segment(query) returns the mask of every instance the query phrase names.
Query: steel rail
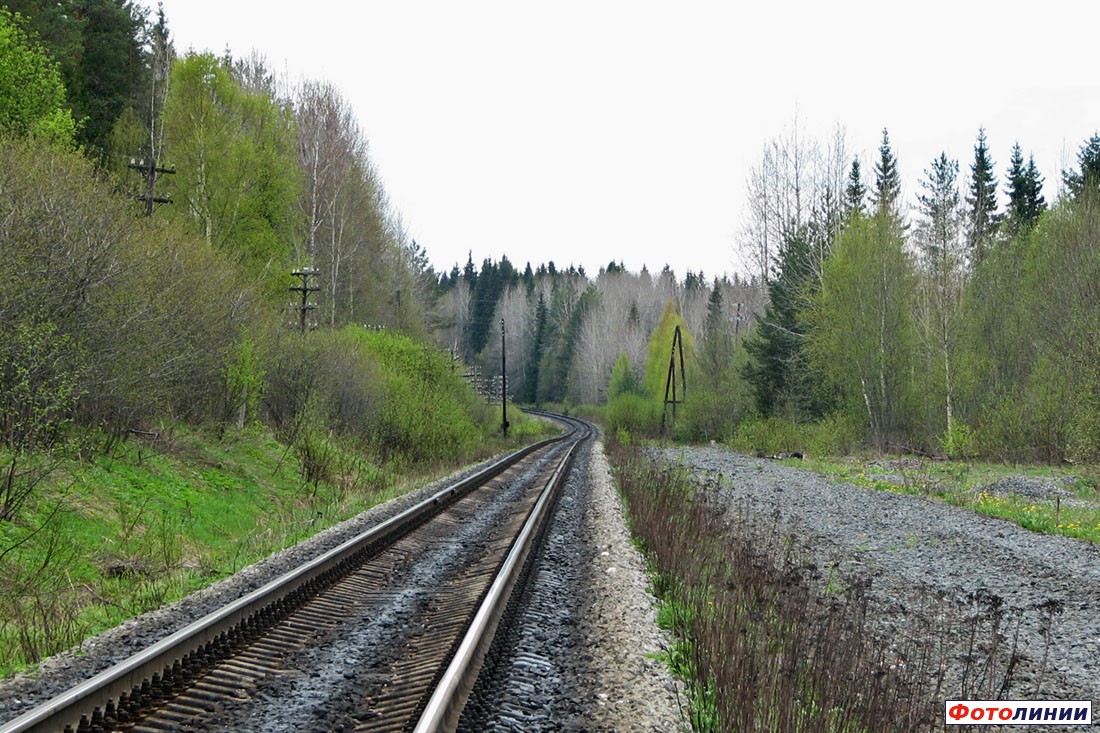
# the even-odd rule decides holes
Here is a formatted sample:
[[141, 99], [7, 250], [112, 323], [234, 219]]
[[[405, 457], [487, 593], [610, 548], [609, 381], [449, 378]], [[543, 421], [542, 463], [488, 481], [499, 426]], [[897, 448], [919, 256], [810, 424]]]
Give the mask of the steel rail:
[[582, 422], [544, 413], [539, 413], [558, 420], [573, 423], [576, 431], [584, 427], [586, 434], [574, 442], [549, 478], [475, 615], [416, 724], [412, 733], [449, 733], [457, 728], [462, 711], [475, 684], [482, 664], [493, 640], [497, 627], [539, 536], [552, 511], [553, 501], [573, 463], [576, 449], [588, 435], [586, 426]]
[[90, 716], [96, 707], [105, 708], [110, 700], [139, 689], [189, 655], [202, 654], [227, 633], [317, 583], [325, 584], [347, 572], [357, 559], [381, 546], [390, 544], [415, 526], [540, 448], [569, 438], [576, 430], [575, 426], [568, 433], [540, 441], [501, 458], [477, 472], [437, 492], [432, 496], [221, 608], [203, 617], [123, 661], [104, 670], [82, 683], [13, 719], [0, 725], [0, 733], [59, 732], [69, 725], [76, 729], [83, 716]]

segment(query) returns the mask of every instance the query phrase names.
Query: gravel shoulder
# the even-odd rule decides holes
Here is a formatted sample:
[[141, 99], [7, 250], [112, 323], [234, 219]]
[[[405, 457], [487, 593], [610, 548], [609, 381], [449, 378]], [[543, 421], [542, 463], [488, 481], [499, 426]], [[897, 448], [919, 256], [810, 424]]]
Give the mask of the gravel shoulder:
[[789, 467], [713, 447], [651, 449], [651, 458], [683, 466], [709, 502], [741, 526], [752, 527], [762, 543], [774, 542], [776, 553], [797, 542], [824, 585], [869, 584], [871, 623], [884, 640], [934, 641], [940, 654], [941, 698], [983, 699], [977, 693], [994, 694], [998, 700], [1100, 700], [1100, 548], [1079, 540], [1033, 533], [1007, 521], [988, 518], [925, 497], [882, 492], [828, 479], [808, 470]]

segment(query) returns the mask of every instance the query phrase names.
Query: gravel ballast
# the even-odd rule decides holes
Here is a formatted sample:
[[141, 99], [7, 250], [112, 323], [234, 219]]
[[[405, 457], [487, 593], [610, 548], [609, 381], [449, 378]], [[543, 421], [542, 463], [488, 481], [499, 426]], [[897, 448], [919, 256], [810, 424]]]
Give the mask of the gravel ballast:
[[[776, 552], [788, 551], [792, 540], [802, 547], [823, 585], [868, 584], [872, 627], [882, 639], [898, 644], [899, 654], [912, 653], [934, 633], [942, 661], [942, 699], [1100, 700], [1100, 548], [1067, 537], [1037, 534], [1006, 521], [984, 517], [924, 496], [897, 494], [830, 480], [805, 469], [790, 467], [712, 447], [650, 449], [649, 457], [683, 467], [709, 503], [728, 517], [731, 526], [748, 527], [764, 546], [774, 542]], [[986, 679], [980, 682], [975, 668], [986, 665]], [[993, 697], [974, 698], [980, 691]]]
[[[684, 731], [678, 685], [654, 656], [668, 644], [666, 636], [655, 627], [655, 600], [648, 594], [645, 564], [631, 543], [606, 461], [597, 442], [589, 441], [577, 463], [577, 474], [568, 484], [546, 542], [551, 559], [546, 565], [549, 581], [540, 598], [530, 604], [533, 619], [552, 618], [553, 622], [530, 633], [546, 642], [518, 665], [536, 668], [541, 658], [558, 670], [539, 705], [546, 712], [534, 715], [543, 730], [561, 730], [566, 718], [572, 730], [603, 731]], [[8, 720], [225, 604], [423, 499], [479, 468], [475, 467], [413, 491], [340, 524], [182, 600], [132, 620], [42, 663], [37, 671], [0, 682], [0, 699], [4, 700], [2, 720]], [[511, 729], [506, 720], [497, 721], [496, 730], [532, 730], [520, 716]]]

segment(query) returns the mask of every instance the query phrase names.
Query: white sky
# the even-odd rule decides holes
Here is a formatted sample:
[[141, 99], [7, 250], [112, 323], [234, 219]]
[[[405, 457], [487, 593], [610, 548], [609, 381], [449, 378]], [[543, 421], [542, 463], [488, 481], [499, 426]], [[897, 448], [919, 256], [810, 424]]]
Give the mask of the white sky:
[[527, 262], [583, 265], [591, 276], [612, 260], [657, 271], [667, 262], [682, 277], [687, 269], [713, 275], [738, 269], [735, 243], [745, 212], [746, 180], [767, 142], [790, 128], [796, 115], [804, 133], [825, 143], [839, 124], [870, 177], [883, 127], [888, 128], [908, 199], [914, 201], [924, 171], [941, 150], [960, 162], [960, 179], [966, 183], [978, 129], [984, 125], [1001, 188], [1012, 144], [1018, 140], [1046, 175], [1045, 198], [1054, 201], [1062, 167], [1075, 164], [1078, 148], [1100, 125], [1100, 67], [1095, 40], [1100, 5], [1092, 0], [1031, 1], [759, 0], [755, 2], [558, 0], [540, 3], [519, 0], [402, 0], [284, 4], [246, 0], [163, 0], [177, 51], [230, 49], [239, 58], [256, 50], [292, 79], [325, 79], [335, 85], [355, 109], [391, 202], [438, 269], [505, 255], [520, 269]]

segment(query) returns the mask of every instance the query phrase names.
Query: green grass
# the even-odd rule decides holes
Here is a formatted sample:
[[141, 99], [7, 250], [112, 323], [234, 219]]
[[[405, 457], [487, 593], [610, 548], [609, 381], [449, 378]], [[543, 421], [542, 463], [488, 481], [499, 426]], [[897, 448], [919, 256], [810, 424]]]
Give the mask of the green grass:
[[554, 429], [516, 411], [508, 440], [492, 435], [458, 461], [413, 462], [403, 458], [381, 467], [330, 437], [324, 438], [325, 480], [306, 482], [297, 451], [276, 441], [270, 432], [258, 427], [223, 435], [179, 428], [151, 442], [134, 437], [90, 461], [64, 460], [30, 498], [14, 522], [0, 522], [0, 676], [7, 676], [124, 620], [174, 600], [413, 487], [446, 474], [460, 465], [521, 445]]
[[[1015, 466], [978, 462], [932, 460], [913, 457], [896, 457], [876, 459], [866, 457], [824, 458], [810, 456], [804, 461], [783, 461], [789, 465], [807, 468], [831, 478], [878, 490], [927, 496], [987, 516], [1003, 519], [1035, 532], [1061, 535], [1100, 544], [1100, 494], [1095, 487], [1088, 468], [1079, 473], [1048, 466]], [[1009, 476], [1059, 479], [1069, 476], [1077, 479], [1068, 489], [1073, 495], [1064, 499], [1037, 499], [1025, 496], [993, 494], [983, 488]]]

